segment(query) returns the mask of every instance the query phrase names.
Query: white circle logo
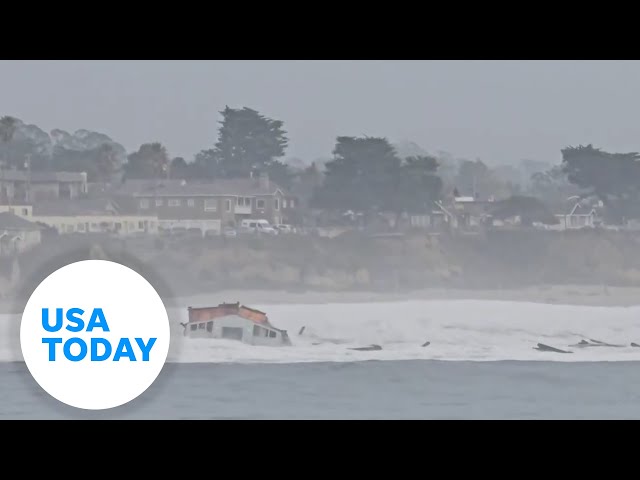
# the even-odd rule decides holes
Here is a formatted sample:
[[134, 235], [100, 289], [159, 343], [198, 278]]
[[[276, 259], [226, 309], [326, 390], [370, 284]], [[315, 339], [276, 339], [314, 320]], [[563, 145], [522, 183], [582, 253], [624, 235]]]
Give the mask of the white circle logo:
[[21, 348], [25, 363], [35, 380], [45, 391], [58, 400], [73, 407], [92, 410], [107, 409], [123, 405], [141, 395], [155, 380], [164, 366], [169, 351], [170, 331], [168, 315], [160, 297], [151, 284], [136, 272], [118, 263], [100, 260], [87, 260], [67, 265], [47, 277], [35, 290], [29, 299], [22, 316], [20, 335]]

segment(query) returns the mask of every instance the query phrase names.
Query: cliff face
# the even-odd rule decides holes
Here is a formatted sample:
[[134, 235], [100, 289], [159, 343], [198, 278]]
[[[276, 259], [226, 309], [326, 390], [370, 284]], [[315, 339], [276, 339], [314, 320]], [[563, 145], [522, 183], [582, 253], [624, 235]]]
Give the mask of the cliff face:
[[[151, 280], [162, 293], [169, 296], [201, 293], [225, 289], [322, 290], [402, 291], [433, 287], [458, 288], [503, 289], [550, 284], [640, 286], [640, 234], [597, 231], [581, 232], [496, 231], [474, 236], [429, 236], [417, 234], [398, 238], [372, 238], [350, 233], [333, 239], [313, 237], [283, 236], [276, 238], [193, 239], [161, 238], [116, 240], [97, 237], [57, 237], [19, 259], [20, 280], [13, 290], [16, 295], [27, 296], [43, 278], [64, 264], [88, 258], [110, 259], [128, 265]], [[11, 283], [8, 277], [1, 284]]]
[[465, 273], [465, 277], [474, 283], [485, 282], [490, 286], [511, 287], [550, 284], [605, 284], [623, 286], [640, 286], [640, 258], [636, 253], [640, 247], [640, 233], [601, 231], [542, 232], [534, 231], [495, 231], [476, 238], [459, 238], [447, 244], [449, 253], [457, 258]]

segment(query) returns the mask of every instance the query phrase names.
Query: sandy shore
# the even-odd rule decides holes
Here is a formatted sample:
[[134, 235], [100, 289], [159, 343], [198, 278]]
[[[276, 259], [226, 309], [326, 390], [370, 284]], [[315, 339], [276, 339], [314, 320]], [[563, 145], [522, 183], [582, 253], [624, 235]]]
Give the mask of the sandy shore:
[[[620, 306], [624, 307], [640, 305], [640, 287], [619, 287], [564, 285], [562, 286], [543, 286], [517, 289], [485, 290], [428, 289], [396, 293], [361, 292], [346, 291], [342, 292], [303, 292], [240, 290], [220, 291], [164, 300], [167, 307], [184, 307], [188, 305], [196, 306], [238, 301], [248, 305], [263, 304], [284, 304], [353, 303], [385, 302], [415, 300], [485, 300], [527, 302], [553, 304], [593, 306]], [[16, 301], [5, 299], [0, 302], [0, 313], [20, 313], [26, 300]]]
[[277, 304], [285, 303], [294, 304], [382, 302], [414, 300], [458, 300], [462, 299], [510, 301], [555, 304], [595, 306], [631, 306], [640, 305], [640, 288], [607, 287], [601, 286], [541, 286], [521, 289], [503, 290], [467, 290], [445, 289], [427, 289], [401, 293], [339, 292], [304, 292], [266, 291], [240, 291], [234, 290], [184, 297], [177, 301], [167, 301], [167, 305], [182, 306], [186, 303], [193, 306], [220, 302], [230, 302], [239, 301], [246, 304]]

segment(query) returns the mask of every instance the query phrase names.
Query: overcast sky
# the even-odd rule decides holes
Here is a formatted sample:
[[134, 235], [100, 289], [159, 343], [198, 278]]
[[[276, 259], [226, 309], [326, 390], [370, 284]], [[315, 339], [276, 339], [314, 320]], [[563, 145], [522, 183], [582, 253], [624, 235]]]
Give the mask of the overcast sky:
[[385, 136], [392, 141], [411, 140], [432, 152], [442, 150], [470, 159], [480, 158], [489, 163], [505, 163], [525, 158], [560, 162], [560, 149], [568, 145], [591, 144], [614, 151], [640, 151], [640, 62], [607, 61], [286, 61], [0, 61], [0, 115], [12, 115], [49, 131], [57, 127], [71, 132], [83, 128], [105, 133], [131, 150], [146, 142], [162, 141], [172, 156], [191, 158], [197, 151], [214, 145], [219, 112], [225, 106], [254, 108], [270, 117], [283, 120], [290, 137], [289, 155], [309, 160], [329, 156], [338, 135]]

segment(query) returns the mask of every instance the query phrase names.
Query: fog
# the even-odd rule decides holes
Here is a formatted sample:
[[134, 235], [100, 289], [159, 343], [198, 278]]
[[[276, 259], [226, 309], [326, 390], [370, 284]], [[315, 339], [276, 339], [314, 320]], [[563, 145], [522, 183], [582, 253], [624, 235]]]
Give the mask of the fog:
[[[439, 412], [409, 393], [421, 381], [419, 368], [402, 362], [549, 362], [551, 366], [536, 367], [540, 379], [555, 375], [555, 363], [640, 361], [640, 337], [633, 321], [640, 293], [640, 130], [635, 118], [640, 99], [635, 90], [640, 76], [640, 62], [446, 61], [2, 61], [0, 73], [0, 363], [22, 361], [18, 340], [19, 317], [31, 293], [45, 277], [67, 264], [88, 259], [117, 261], [141, 273], [158, 291], [169, 311], [172, 337], [169, 363], [281, 364], [308, 363], [309, 379], [291, 384], [335, 403], [335, 411], [296, 410], [301, 417], [347, 417], [358, 396], [335, 397], [350, 375], [324, 370], [327, 363], [396, 362], [400, 372], [411, 372], [403, 393], [388, 402], [406, 402], [413, 418], [454, 415], [447, 406], [456, 382], [443, 381]], [[219, 335], [213, 326], [196, 329], [187, 307], [209, 307], [236, 302], [267, 314], [274, 330], [259, 341]], [[187, 401], [205, 418], [216, 417], [200, 399], [215, 397], [228, 416], [243, 418], [282, 416], [280, 393], [261, 386], [273, 401], [274, 409], [251, 410], [242, 391], [228, 404], [196, 381], [195, 371], [180, 365]], [[76, 415], [39, 402], [28, 389], [0, 402], [0, 419], [13, 401], [30, 403], [26, 418]], [[497, 418], [490, 399], [465, 392], [455, 416]], [[514, 398], [503, 411], [542, 419], [550, 407]], [[138, 416], [183, 417], [164, 401], [146, 398], [154, 407]], [[362, 389], [374, 389], [382, 372], [367, 366]], [[381, 405], [369, 411], [372, 418], [403, 417]], [[593, 413], [607, 410], [586, 386], [585, 397], [594, 399]], [[473, 379], [473, 366], [459, 374]], [[623, 378], [622, 369], [604, 379]], [[484, 413], [471, 412], [475, 400]], [[562, 414], [591, 415], [566, 409]], [[495, 376], [496, 389], [507, 387]], [[631, 404], [627, 414], [640, 417]]]
[[[0, 61], [2, 124], [2, 210], [20, 214], [19, 204], [27, 206], [25, 219], [42, 227], [37, 245], [22, 252], [4, 246], [0, 273], [5, 299], [25, 298], [44, 276], [70, 260], [100, 256], [146, 269], [168, 299], [211, 292], [268, 292], [272, 299], [319, 294], [349, 298], [397, 296], [428, 298], [455, 295], [534, 299], [547, 302], [628, 303], [630, 292], [639, 282], [640, 263], [635, 260], [640, 201], [635, 139], [639, 137], [631, 117], [637, 106], [632, 89], [640, 70], [638, 62], [450, 61], [172, 61]], [[286, 223], [286, 230], [260, 232], [243, 224], [261, 218], [272, 225]], [[46, 180], [57, 171], [74, 177], [66, 183]], [[600, 294], [579, 294], [581, 288], [596, 288]]]
[[635, 90], [640, 77], [640, 65], [631, 61], [4, 61], [0, 63], [0, 103], [5, 113], [39, 125], [46, 130], [57, 128], [72, 131], [82, 128], [104, 132], [131, 150], [146, 142], [162, 141], [173, 156], [191, 157], [215, 138], [219, 109], [248, 105], [286, 123], [292, 140], [289, 155], [310, 161], [329, 156], [337, 135], [387, 136], [393, 141], [411, 140], [434, 152], [441, 150], [470, 159], [479, 158], [490, 164], [513, 162], [525, 158], [559, 163], [559, 150], [568, 144], [595, 143], [606, 149], [633, 150], [640, 132], [635, 117], [640, 104]]

